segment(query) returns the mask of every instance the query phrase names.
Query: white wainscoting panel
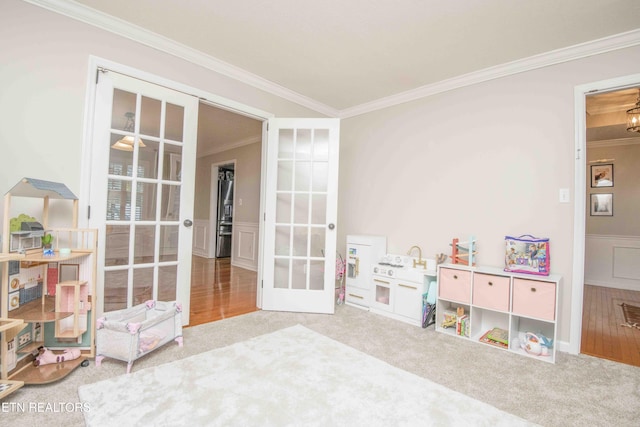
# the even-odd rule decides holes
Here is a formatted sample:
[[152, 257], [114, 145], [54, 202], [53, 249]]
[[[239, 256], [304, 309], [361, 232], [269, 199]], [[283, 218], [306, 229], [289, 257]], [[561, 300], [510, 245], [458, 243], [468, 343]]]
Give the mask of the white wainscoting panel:
[[233, 223], [232, 252], [231, 265], [255, 271], [258, 269], [258, 251], [259, 223], [237, 222]]
[[202, 257], [207, 258], [211, 258], [214, 256], [211, 256], [209, 230], [210, 227], [209, 220], [195, 219], [193, 227], [193, 255]]
[[617, 236], [587, 235], [585, 241], [585, 284], [640, 291], [640, 236]]

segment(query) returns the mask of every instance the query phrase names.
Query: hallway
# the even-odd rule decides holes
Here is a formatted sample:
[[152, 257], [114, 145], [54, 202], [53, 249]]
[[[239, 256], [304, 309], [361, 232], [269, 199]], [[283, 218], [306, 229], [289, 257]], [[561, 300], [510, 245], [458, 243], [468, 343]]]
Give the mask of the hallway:
[[618, 362], [636, 366], [640, 366], [640, 330], [620, 325], [624, 323], [624, 316], [620, 304], [624, 302], [640, 307], [640, 292], [599, 286], [585, 285], [584, 290], [584, 296], [581, 349], [581, 353]]

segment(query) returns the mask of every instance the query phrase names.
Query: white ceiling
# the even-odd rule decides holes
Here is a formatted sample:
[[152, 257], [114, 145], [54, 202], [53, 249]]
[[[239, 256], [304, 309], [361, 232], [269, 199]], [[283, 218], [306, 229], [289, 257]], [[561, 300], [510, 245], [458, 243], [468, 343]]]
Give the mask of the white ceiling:
[[[235, 0], [76, 0], [81, 4], [131, 23], [243, 70], [334, 110], [339, 111], [496, 66], [638, 29], [640, 0], [547, 0], [525, 1], [503, 0]], [[50, 3], [45, 0], [28, 0], [37, 3]], [[66, 0], [59, 0], [55, 3], [73, 3]]]

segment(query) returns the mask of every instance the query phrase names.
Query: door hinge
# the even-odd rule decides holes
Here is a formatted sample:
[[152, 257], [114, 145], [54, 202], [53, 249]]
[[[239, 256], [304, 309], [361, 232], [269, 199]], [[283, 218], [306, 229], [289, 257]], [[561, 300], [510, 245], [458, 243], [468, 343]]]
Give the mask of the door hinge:
[[87, 209], [87, 219], [90, 219], [91, 215], [91, 206], [89, 205]]
[[265, 281], [261, 280], [261, 288], [263, 288], [264, 282]]

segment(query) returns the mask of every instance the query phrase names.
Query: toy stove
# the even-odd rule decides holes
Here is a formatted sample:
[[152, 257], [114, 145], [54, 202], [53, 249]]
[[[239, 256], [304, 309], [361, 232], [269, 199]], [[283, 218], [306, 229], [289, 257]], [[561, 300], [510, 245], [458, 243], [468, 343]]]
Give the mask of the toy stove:
[[[387, 254], [380, 259], [377, 264], [373, 264], [372, 273], [375, 276], [385, 277], [389, 279], [394, 278], [417, 283], [422, 283], [424, 278], [424, 271], [421, 267], [417, 268], [413, 268], [415, 258], [405, 255]], [[426, 260], [427, 264], [427, 270], [435, 270], [435, 260]]]

